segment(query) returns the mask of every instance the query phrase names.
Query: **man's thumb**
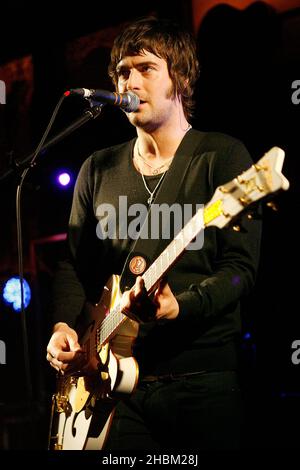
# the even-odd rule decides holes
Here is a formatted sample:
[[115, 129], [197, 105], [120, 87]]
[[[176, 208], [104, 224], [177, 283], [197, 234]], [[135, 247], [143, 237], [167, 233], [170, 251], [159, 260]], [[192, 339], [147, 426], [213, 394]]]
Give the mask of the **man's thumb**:
[[79, 345], [77, 337], [71, 336], [69, 336], [68, 339], [69, 344], [71, 352], [72, 351], [76, 351], [80, 349], [81, 349], [80, 344]]

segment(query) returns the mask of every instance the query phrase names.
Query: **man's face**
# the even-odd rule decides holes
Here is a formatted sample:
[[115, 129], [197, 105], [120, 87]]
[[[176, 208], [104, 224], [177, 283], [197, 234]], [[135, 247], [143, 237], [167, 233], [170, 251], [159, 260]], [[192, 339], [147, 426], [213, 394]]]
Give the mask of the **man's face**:
[[118, 83], [118, 92], [123, 93], [128, 91], [132, 91], [139, 96], [141, 102], [137, 111], [127, 114], [129, 121], [134, 125], [142, 128], [150, 132], [164, 125], [170, 123], [175, 109], [178, 105], [178, 100], [172, 97], [173, 84], [170, 78], [166, 61], [147, 51], [143, 51], [141, 55], [131, 56], [126, 56], [119, 62], [117, 67]]

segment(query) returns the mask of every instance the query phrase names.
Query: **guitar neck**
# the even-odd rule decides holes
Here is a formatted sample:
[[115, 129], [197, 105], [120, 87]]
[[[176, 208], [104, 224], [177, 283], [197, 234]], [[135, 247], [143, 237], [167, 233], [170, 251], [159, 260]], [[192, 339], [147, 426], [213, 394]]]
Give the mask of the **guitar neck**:
[[159, 256], [146, 271], [143, 276], [145, 287], [148, 293], [151, 293], [155, 288], [157, 284], [167, 273], [170, 269], [177, 261], [186, 249], [187, 247], [202, 230], [213, 220], [221, 215], [223, 210], [221, 200], [217, 198], [214, 202], [212, 201], [203, 208], [198, 209], [195, 214]]
[[158, 283], [167, 273], [180, 257], [188, 246], [204, 227], [203, 218], [203, 210], [199, 209], [196, 213], [184, 227], [151, 265], [145, 272], [142, 277], [144, 281], [147, 292], [150, 293], [154, 290]]
[[[204, 226], [203, 221], [203, 211], [199, 209], [192, 218], [177, 235], [154, 262], [145, 272], [142, 277], [143, 277], [146, 289], [148, 293], [151, 293], [160, 280], [169, 270], [181, 255], [189, 244], [201, 230]], [[119, 302], [110, 312], [104, 320], [97, 327], [98, 344], [102, 345], [109, 340], [116, 330], [127, 317], [121, 311]]]

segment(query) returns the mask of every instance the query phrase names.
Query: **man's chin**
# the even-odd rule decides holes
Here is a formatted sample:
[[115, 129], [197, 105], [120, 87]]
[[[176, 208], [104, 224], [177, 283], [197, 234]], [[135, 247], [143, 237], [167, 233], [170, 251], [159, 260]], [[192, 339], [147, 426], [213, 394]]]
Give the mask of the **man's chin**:
[[145, 119], [141, 119], [141, 118], [138, 114], [138, 112], [134, 112], [127, 115], [129, 121], [132, 125], [136, 127], [140, 127], [142, 128], [147, 125], [147, 123]]
[[130, 123], [134, 126], [142, 129], [146, 132], [151, 132], [155, 131], [158, 126], [157, 125], [153, 120], [145, 118], [147, 117], [145, 116], [141, 116], [138, 112], [134, 112], [132, 113], [128, 113], [127, 116], [129, 120]]

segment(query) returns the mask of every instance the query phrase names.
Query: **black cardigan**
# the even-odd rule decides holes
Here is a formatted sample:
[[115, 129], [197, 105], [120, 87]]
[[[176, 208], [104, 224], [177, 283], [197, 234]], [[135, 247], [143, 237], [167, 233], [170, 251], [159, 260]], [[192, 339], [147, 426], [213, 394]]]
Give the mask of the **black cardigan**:
[[[141, 326], [139, 337], [135, 344], [135, 353], [143, 372], [155, 374], [180, 373], [204, 370], [236, 369], [236, 356], [235, 343], [240, 331], [240, 299], [249, 293], [254, 284], [258, 265], [261, 225], [259, 220], [249, 222], [245, 218], [242, 232], [210, 227], [205, 230], [203, 249], [186, 251], [169, 273], [168, 281], [179, 303], [180, 312], [176, 320], [149, 323]], [[132, 242], [129, 238], [115, 238], [100, 239], [99, 234], [107, 229], [119, 231], [119, 196], [123, 196], [122, 201], [127, 203], [127, 208], [133, 204], [145, 204], [149, 195], [146, 191], [141, 176], [133, 166], [132, 157], [135, 138], [129, 142], [96, 152], [84, 162], [79, 174], [75, 188], [69, 228], [70, 262], [62, 263], [57, 278], [54, 291], [54, 308], [56, 320], [73, 323], [82, 306], [85, 299], [94, 302], [98, 301], [105, 282], [112, 273], [120, 273]], [[217, 186], [229, 181], [252, 165], [251, 158], [242, 143], [228, 136], [218, 133], [207, 133], [191, 130], [184, 136], [185, 148], [195, 149], [195, 143], [202, 142], [200, 150], [195, 152], [190, 166], [176, 202], [183, 204], [206, 204], [212, 197]], [[105, 222], [99, 225], [99, 208], [104, 203], [116, 208], [115, 214], [110, 210]], [[134, 217], [124, 216], [126, 209], [121, 218], [123, 237], [127, 226]], [[148, 186], [155, 185], [154, 177], [148, 177]], [[117, 227], [113, 224], [116, 219]], [[166, 241], [162, 248], [170, 241]]]

